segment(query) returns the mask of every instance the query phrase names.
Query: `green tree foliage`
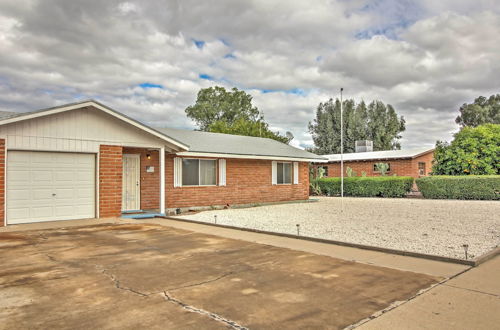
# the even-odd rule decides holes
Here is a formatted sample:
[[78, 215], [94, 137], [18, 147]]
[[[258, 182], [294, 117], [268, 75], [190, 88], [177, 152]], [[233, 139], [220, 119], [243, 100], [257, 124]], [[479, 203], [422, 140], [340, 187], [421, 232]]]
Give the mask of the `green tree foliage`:
[[270, 138], [287, 144], [293, 139], [293, 135], [289, 132], [284, 136], [270, 130], [267, 123], [261, 118], [255, 121], [250, 120], [242, 118], [239, 118], [231, 124], [223, 120], [219, 120], [209, 125], [207, 131], [221, 133], [239, 135], [252, 136], [257, 137]]
[[218, 86], [201, 89], [198, 93], [196, 103], [186, 108], [185, 111], [188, 117], [195, 121], [201, 131], [207, 131], [209, 126], [215, 122], [219, 121], [223, 121], [230, 125], [240, 119], [255, 121], [259, 119], [259, 110], [252, 105], [252, 96], [235, 88], [228, 92], [225, 88]]
[[[400, 145], [399, 140], [401, 137], [400, 133], [405, 130], [405, 121], [403, 117], [398, 117], [394, 108], [390, 105], [386, 105], [380, 101], [373, 101], [367, 105], [363, 101], [358, 104], [353, 100], [344, 100], [343, 105], [344, 135], [344, 152], [355, 152], [355, 140], [372, 140], [374, 144], [374, 151], [385, 150], [400, 149]], [[312, 135], [315, 146], [313, 151], [320, 154], [325, 154], [340, 153], [340, 101], [330, 99], [328, 102], [320, 103], [316, 111], [316, 116], [313, 122], [309, 122], [309, 131]]]
[[489, 175], [500, 174], [500, 124], [487, 124], [476, 127], [466, 127], [456, 134], [453, 141], [449, 143], [438, 141], [436, 145], [435, 154], [435, 158], [432, 171], [434, 175]]
[[487, 123], [500, 124], [500, 94], [493, 95], [488, 98], [481, 96], [475, 99], [473, 103], [469, 104], [464, 104], [459, 108], [460, 114], [455, 121], [462, 127], [476, 127]]
[[222, 87], [216, 86], [202, 89], [198, 92], [195, 104], [184, 109], [188, 117], [195, 121], [200, 130], [221, 133], [262, 137], [274, 139], [281, 142], [288, 143], [293, 139], [293, 135], [289, 132], [284, 136], [270, 130], [269, 126], [259, 114], [258, 108], [252, 105], [252, 96], [243, 91], [233, 88], [229, 91]]

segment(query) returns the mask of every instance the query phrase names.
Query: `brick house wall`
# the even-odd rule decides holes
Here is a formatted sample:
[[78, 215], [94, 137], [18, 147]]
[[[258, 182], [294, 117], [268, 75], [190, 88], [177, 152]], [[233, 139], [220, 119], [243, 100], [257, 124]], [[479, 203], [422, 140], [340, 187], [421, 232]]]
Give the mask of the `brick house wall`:
[[[389, 163], [390, 165], [390, 170], [386, 175], [409, 176], [416, 178], [420, 177], [418, 163], [423, 161], [425, 164], [425, 175], [429, 175], [432, 169], [433, 151], [412, 159], [402, 159], [380, 160], [358, 161], [348, 161], [344, 162], [344, 175], [347, 176], [347, 167], [351, 168], [356, 172], [357, 176], [361, 176], [361, 172], [363, 171], [367, 172], [367, 176], [380, 176], [380, 173], [373, 170], [373, 165], [380, 162]], [[328, 166], [328, 177], [341, 177], [340, 166], [340, 162], [339, 162], [325, 164], [315, 165], [316, 169], [319, 166]]]
[[101, 218], [108, 217], [118, 217], [121, 215], [122, 193], [122, 173], [123, 169], [122, 154], [122, 146], [101, 145], [99, 155], [99, 215]]
[[272, 202], [295, 200], [304, 200], [309, 198], [309, 164], [305, 162], [299, 162], [299, 184], [281, 185], [272, 185], [272, 161], [268, 160], [240, 159], [226, 158], [226, 186], [190, 187], [173, 187], [173, 181], [174, 177], [173, 170], [173, 163], [174, 155], [166, 155], [166, 208], [175, 208], [216, 205], [227, 205]]
[[[144, 210], [151, 209], [159, 209], [160, 187], [160, 175], [159, 152], [158, 150], [149, 150], [142, 148], [123, 148], [123, 154], [140, 154], [140, 208]], [[146, 172], [146, 166], [154, 166], [154, 172]], [[149, 155], [150, 159], [146, 156]]]
[[4, 226], [5, 224], [5, 164], [5, 158], [6, 154], [5, 149], [5, 139], [0, 139], [0, 226]]

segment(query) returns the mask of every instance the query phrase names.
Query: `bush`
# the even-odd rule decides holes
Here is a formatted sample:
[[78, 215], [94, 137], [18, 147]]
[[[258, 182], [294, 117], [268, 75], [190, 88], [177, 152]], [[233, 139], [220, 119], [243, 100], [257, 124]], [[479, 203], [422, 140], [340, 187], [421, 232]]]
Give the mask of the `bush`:
[[464, 128], [454, 136], [454, 140], [450, 144], [438, 141], [436, 145], [434, 161], [432, 171], [434, 175], [500, 175], [500, 124], [487, 124], [473, 128], [469, 127]]
[[[405, 197], [411, 190], [414, 178], [410, 177], [348, 177], [344, 179], [344, 196], [370, 197]], [[321, 178], [315, 180], [322, 195], [332, 196], [336, 196], [340, 195], [341, 183], [341, 178]]]
[[417, 187], [425, 198], [440, 199], [457, 199], [480, 200], [500, 200], [500, 175], [489, 175], [471, 176], [433, 176], [416, 179]]

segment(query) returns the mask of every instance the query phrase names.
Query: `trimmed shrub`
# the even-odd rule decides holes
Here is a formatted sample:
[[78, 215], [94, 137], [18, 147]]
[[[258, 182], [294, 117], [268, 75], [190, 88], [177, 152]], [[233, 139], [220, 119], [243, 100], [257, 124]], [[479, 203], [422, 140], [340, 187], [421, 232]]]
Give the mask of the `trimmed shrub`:
[[[414, 179], [411, 177], [348, 177], [344, 179], [344, 196], [369, 197], [405, 197], [411, 190]], [[340, 195], [341, 183], [341, 178], [321, 178], [315, 180], [322, 195], [332, 196], [336, 196]]]
[[500, 200], [500, 175], [484, 175], [476, 176], [471, 175], [467, 176], [433, 176], [415, 179], [419, 190], [425, 198], [438, 199], [452, 199], [475, 200]]

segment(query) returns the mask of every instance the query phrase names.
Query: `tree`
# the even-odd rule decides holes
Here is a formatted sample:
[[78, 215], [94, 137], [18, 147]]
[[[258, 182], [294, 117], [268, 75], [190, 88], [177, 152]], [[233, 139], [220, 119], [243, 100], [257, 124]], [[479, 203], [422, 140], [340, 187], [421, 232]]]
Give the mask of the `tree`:
[[276, 132], [270, 130], [267, 123], [261, 118], [255, 121], [250, 120], [242, 118], [240, 118], [231, 124], [225, 121], [221, 120], [215, 122], [210, 124], [207, 131], [221, 133], [239, 135], [252, 136], [257, 137], [270, 138], [287, 144], [293, 139], [293, 135], [288, 131], [285, 137]]
[[432, 174], [439, 175], [477, 175], [500, 174], [500, 124], [487, 124], [475, 127], [465, 127], [454, 135], [454, 140], [450, 143], [438, 141], [436, 145], [434, 162], [432, 170]]
[[287, 144], [293, 139], [293, 135], [289, 132], [284, 136], [270, 130], [268, 123], [265, 122], [263, 116], [259, 116], [259, 112], [258, 108], [252, 105], [252, 96], [243, 91], [233, 88], [228, 92], [224, 87], [216, 86], [202, 89], [198, 92], [197, 99], [195, 104], [186, 108], [185, 111], [188, 117], [195, 121], [200, 130], [212, 132], [270, 138]]
[[476, 127], [487, 123], [500, 124], [500, 94], [492, 95], [488, 98], [481, 96], [475, 99], [473, 103], [469, 104], [464, 103], [459, 110], [460, 114], [455, 121], [462, 127]]
[[[355, 152], [355, 140], [372, 140], [374, 144], [374, 151], [385, 150], [400, 149], [399, 139], [401, 138], [400, 133], [405, 130], [405, 121], [403, 117], [398, 117], [394, 108], [390, 105], [386, 105], [380, 101], [373, 101], [367, 106], [364, 101], [356, 104], [354, 100], [343, 100], [344, 139], [344, 152]], [[313, 121], [309, 123], [309, 132], [311, 133], [315, 146], [312, 150], [317, 153], [324, 154], [340, 153], [340, 100], [331, 100], [319, 104], [316, 111], [316, 117]]]
[[201, 131], [207, 131], [209, 126], [215, 122], [219, 121], [223, 121], [230, 125], [240, 119], [255, 121], [259, 120], [259, 110], [252, 105], [252, 96], [233, 87], [231, 91], [227, 91], [224, 87], [216, 86], [199, 90], [197, 95], [197, 99], [195, 104], [186, 108], [185, 111], [188, 117], [195, 121]]

